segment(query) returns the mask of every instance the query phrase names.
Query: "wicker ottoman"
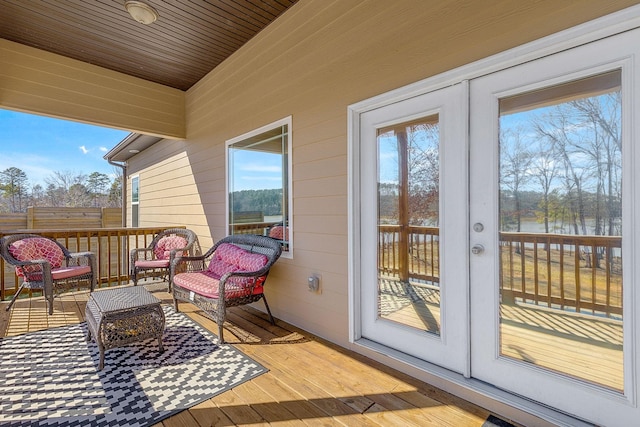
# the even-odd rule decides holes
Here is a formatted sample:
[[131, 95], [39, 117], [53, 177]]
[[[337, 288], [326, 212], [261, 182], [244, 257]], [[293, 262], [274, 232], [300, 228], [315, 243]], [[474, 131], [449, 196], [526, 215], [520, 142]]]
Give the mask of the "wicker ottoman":
[[85, 316], [88, 328], [87, 342], [94, 338], [100, 351], [100, 360], [98, 370], [102, 370], [104, 366], [104, 355], [106, 350], [151, 338], [157, 338], [159, 351], [163, 353], [162, 336], [164, 331], [165, 319], [160, 300], [154, 296], [141, 286], [128, 287], [97, 291], [92, 293], [87, 303]]

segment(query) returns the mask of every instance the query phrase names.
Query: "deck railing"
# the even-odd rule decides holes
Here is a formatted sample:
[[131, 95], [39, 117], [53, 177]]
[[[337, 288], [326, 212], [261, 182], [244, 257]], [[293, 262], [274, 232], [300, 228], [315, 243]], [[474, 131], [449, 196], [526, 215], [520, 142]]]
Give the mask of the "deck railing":
[[[391, 276], [396, 276], [407, 279], [414, 279], [431, 282], [436, 285], [439, 281], [439, 228], [435, 227], [386, 225], [379, 225], [378, 254], [378, 264], [380, 273]], [[400, 249], [405, 246], [405, 250]]]
[[[501, 260], [500, 267], [501, 297], [503, 302], [520, 302], [584, 313], [603, 315], [609, 317], [622, 315], [622, 283], [621, 236], [587, 236], [529, 233], [501, 232], [500, 237]], [[378, 266], [380, 274], [406, 281], [425, 281], [434, 285], [439, 285], [439, 229], [435, 227], [380, 225], [379, 229], [378, 252]]]
[[585, 313], [603, 315], [609, 317], [622, 315], [622, 285], [621, 236], [587, 236], [532, 233], [514, 233], [504, 232], [500, 234], [501, 244], [501, 281], [503, 302], [516, 301]]
[[[501, 295], [503, 302], [519, 301], [548, 307], [608, 316], [618, 316], [622, 314], [622, 284], [621, 237], [611, 236], [585, 236], [532, 233], [520, 233], [502, 232], [500, 236], [501, 258]], [[429, 227], [384, 225], [379, 227], [378, 265], [381, 274], [426, 282], [438, 286], [440, 276], [439, 243], [439, 228]], [[98, 260], [99, 284], [116, 285], [128, 282], [129, 260], [128, 254], [131, 248], [147, 247], [155, 234], [169, 227], [152, 227], [148, 228], [110, 228], [67, 230], [30, 230], [26, 231], [57, 239], [73, 252], [90, 250], [96, 254]], [[5, 300], [17, 290], [18, 284], [14, 271], [0, 259], [0, 300]], [[266, 224], [253, 225], [255, 230], [263, 230]], [[399, 250], [403, 243], [408, 250]], [[0, 231], [0, 236], [11, 233]], [[248, 226], [245, 232], [251, 232]]]
[[[143, 248], [149, 245], [155, 234], [168, 228], [177, 228], [173, 226], [166, 226], [164, 227], [115, 228], [78, 229], [74, 230], [15, 230], [0, 232], [0, 236], [19, 233], [32, 233], [56, 239], [72, 252], [91, 251], [96, 254], [98, 269], [98, 284], [102, 286], [114, 286], [129, 282], [129, 251], [134, 248]], [[11, 297], [18, 289], [18, 282], [14, 269], [0, 258], [0, 301]]]

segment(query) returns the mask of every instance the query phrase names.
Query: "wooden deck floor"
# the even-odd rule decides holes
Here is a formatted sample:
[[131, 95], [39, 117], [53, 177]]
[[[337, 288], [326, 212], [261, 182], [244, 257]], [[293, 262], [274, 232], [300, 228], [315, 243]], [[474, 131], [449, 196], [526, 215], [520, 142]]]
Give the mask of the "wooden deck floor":
[[[436, 426], [474, 427], [483, 425], [491, 414], [486, 410], [362, 356], [334, 345], [279, 320], [273, 327], [262, 313], [249, 307], [232, 309], [225, 331], [226, 340], [268, 368], [269, 372], [165, 420], [154, 427], [190, 427], [243, 425], [262, 426]], [[88, 294], [84, 292], [64, 294], [56, 298], [54, 315], [47, 317], [43, 298], [21, 299], [9, 313], [5, 311], [6, 302], [0, 303], [0, 337], [12, 336], [42, 329], [82, 322]], [[196, 321], [213, 332], [218, 331], [215, 323], [202, 316], [194, 306], [182, 303], [180, 308]], [[171, 303], [170, 295], [156, 285], [148, 288], [166, 303]]]

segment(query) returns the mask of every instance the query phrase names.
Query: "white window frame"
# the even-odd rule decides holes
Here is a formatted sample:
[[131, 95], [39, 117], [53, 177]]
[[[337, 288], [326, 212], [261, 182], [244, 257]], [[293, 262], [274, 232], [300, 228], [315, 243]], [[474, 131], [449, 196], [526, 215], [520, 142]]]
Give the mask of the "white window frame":
[[[131, 227], [139, 227], [140, 221], [140, 210], [139, 205], [140, 205], [139, 201], [140, 197], [140, 182], [139, 175], [132, 175], [131, 178]], [[134, 181], [137, 182], [137, 189], [138, 187], [137, 196], [137, 200], [134, 200]], [[138, 207], [137, 208], [134, 214], [134, 206]]]
[[226, 200], [225, 219], [225, 229], [228, 234], [230, 222], [229, 213], [230, 209], [229, 202], [230, 181], [229, 176], [229, 147], [233, 144], [274, 129], [286, 125], [287, 127], [286, 143], [287, 147], [287, 179], [283, 181], [283, 186], [286, 185], [288, 189], [287, 193], [288, 211], [287, 209], [288, 241], [288, 250], [282, 252], [281, 257], [293, 259], [294, 241], [293, 205], [292, 164], [292, 115], [284, 118], [271, 123], [233, 138], [226, 141], [225, 146], [225, 196]]

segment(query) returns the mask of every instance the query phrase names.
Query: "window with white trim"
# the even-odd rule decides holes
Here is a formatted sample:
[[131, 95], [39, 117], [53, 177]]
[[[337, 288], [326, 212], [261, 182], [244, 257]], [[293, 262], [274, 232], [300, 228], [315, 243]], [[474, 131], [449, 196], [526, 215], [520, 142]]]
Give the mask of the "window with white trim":
[[227, 170], [227, 226], [228, 234], [257, 234], [271, 237], [280, 241], [283, 248], [283, 256], [291, 258], [293, 249], [291, 183], [291, 116], [283, 119], [237, 137], [226, 142]]
[[131, 227], [139, 227], [139, 176], [133, 176], [131, 179]]

